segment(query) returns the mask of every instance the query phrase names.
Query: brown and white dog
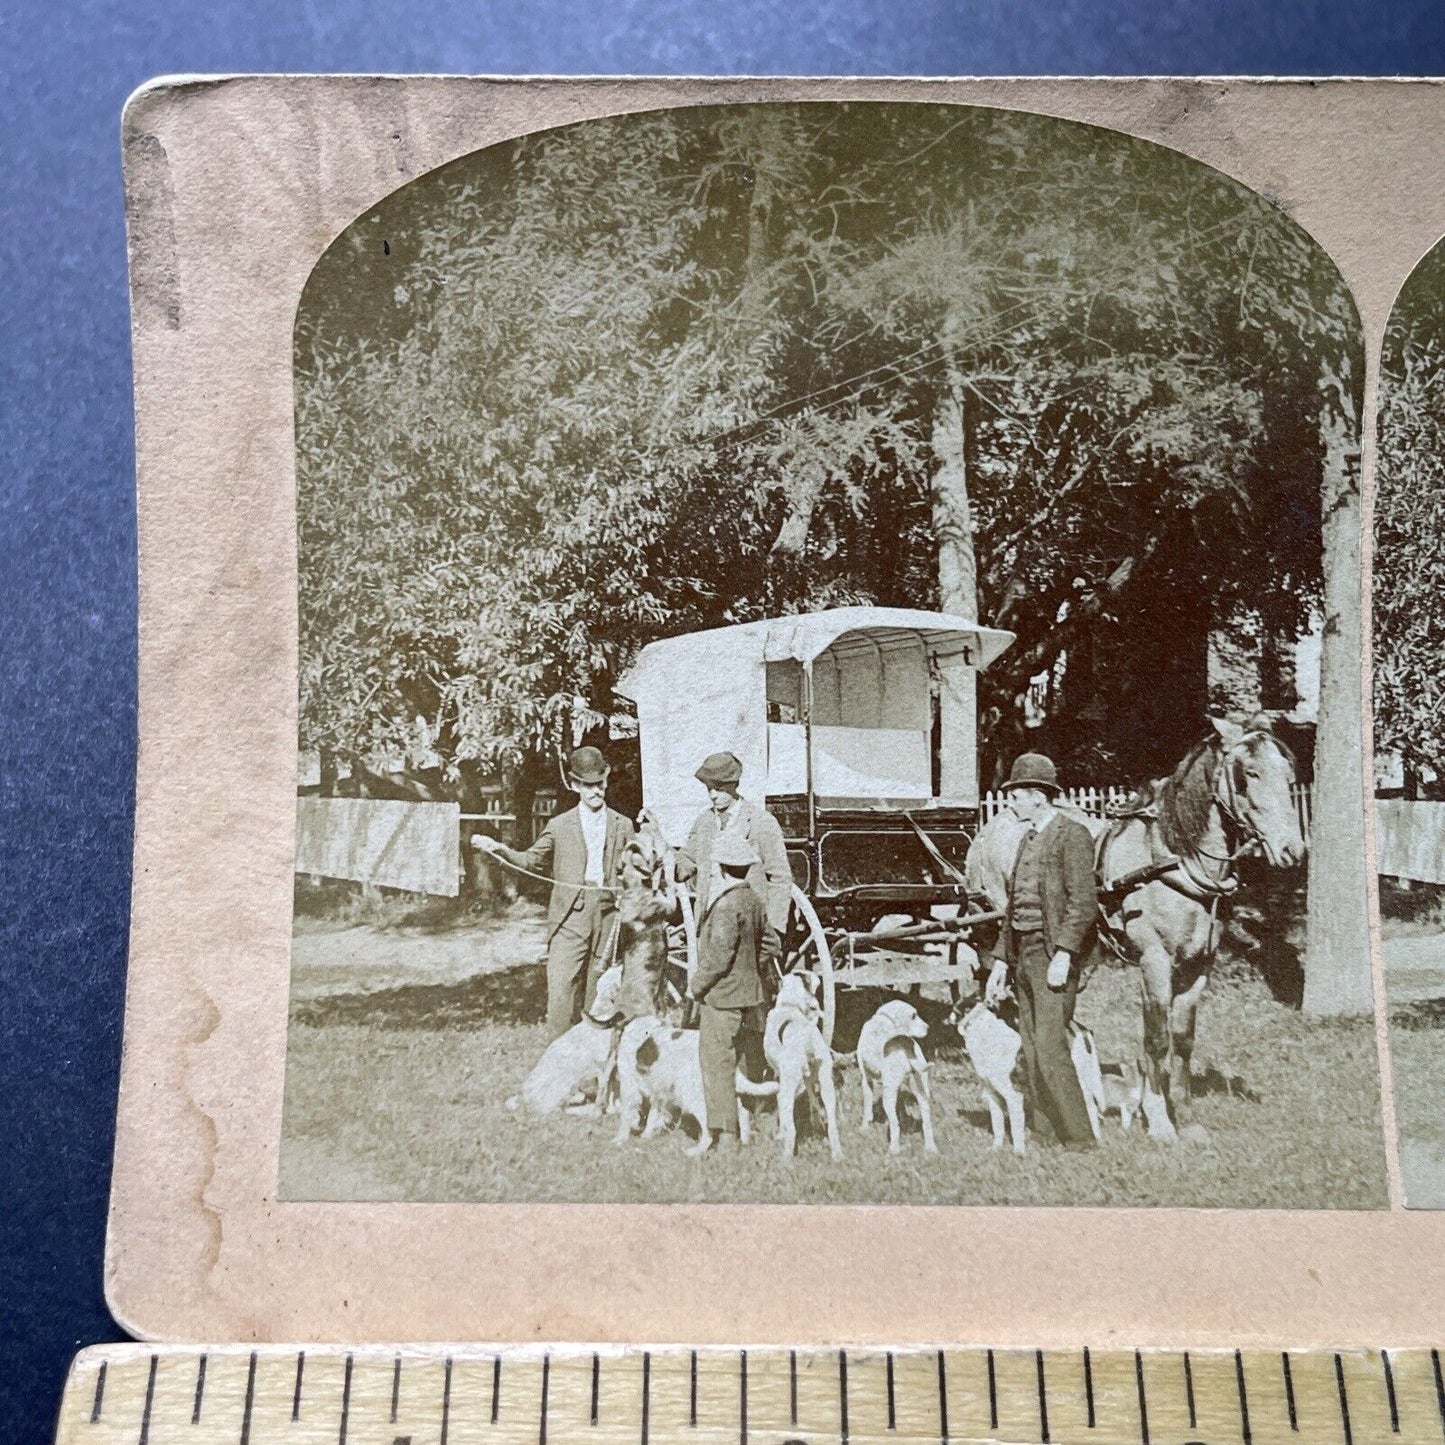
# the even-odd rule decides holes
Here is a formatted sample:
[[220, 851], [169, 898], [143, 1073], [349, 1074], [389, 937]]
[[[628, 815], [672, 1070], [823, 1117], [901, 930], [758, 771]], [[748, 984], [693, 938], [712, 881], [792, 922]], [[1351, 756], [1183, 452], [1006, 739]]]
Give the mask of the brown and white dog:
[[617, 1007], [626, 1019], [663, 1015], [668, 1009], [665, 968], [668, 955], [668, 925], [677, 910], [663, 847], [653, 833], [643, 831], [629, 841], [622, 860], [622, 886], [617, 898], [616, 917], [615, 960], [624, 973]]
[[777, 1077], [778, 1128], [785, 1158], [792, 1158], [796, 1151], [795, 1103], [799, 1094], [805, 1090], [824, 1120], [831, 1155], [835, 1162], [843, 1157], [838, 1135], [834, 1057], [821, 1032], [822, 1008], [815, 994], [820, 982], [815, 975], [793, 972], [784, 976], [765, 1025], [764, 1055]]
[[1101, 1073], [1103, 1102], [1098, 1105], [1098, 1112], [1101, 1119], [1111, 1112], [1118, 1112], [1122, 1129], [1128, 1132], [1135, 1117], [1140, 1114], [1142, 1107], [1143, 1085], [1142, 1073], [1137, 1063], [1127, 1062], [1120, 1066], [1120, 1073]]
[[888, 1124], [890, 1153], [900, 1153], [899, 1095], [902, 1091], [912, 1096], [920, 1112], [925, 1152], [938, 1153], [932, 1126], [928, 1062], [918, 1042], [927, 1035], [927, 1025], [910, 1003], [896, 998], [883, 1004], [862, 1027], [856, 1051], [862, 1090], [862, 1129], [869, 1130], [874, 1120], [876, 1086]]
[[559, 1111], [591, 1081], [597, 1085], [594, 1107], [600, 1112], [611, 1069], [611, 1062], [621, 1018], [616, 1006], [623, 982], [623, 969], [614, 965], [599, 977], [591, 1010], [579, 1022], [549, 1045], [522, 1085], [521, 1093], [506, 1100], [509, 1110], [524, 1104], [534, 1113], [545, 1114]]
[[[624, 1027], [617, 1050], [616, 1071], [620, 1101], [620, 1117], [615, 1143], [624, 1143], [637, 1131], [646, 1105], [642, 1137], [650, 1140], [673, 1119], [692, 1118], [699, 1132], [698, 1141], [685, 1152], [695, 1157], [707, 1152], [711, 1142], [700, 1057], [700, 1031], [680, 1028], [652, 1016], [632, 1020]], [[751, 1120], [744, 1099], [777, 1094], [777, 1083], [753, 1083], [739, 1070], [735, 1075], [740, 1140], [748, 1143]]]

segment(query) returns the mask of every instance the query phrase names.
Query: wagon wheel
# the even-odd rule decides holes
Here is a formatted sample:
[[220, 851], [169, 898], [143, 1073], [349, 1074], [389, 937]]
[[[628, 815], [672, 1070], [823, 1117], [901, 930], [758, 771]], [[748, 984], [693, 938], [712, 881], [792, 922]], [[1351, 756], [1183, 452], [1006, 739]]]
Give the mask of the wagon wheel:
[[674, 895], [682, 921], [668, 928], [668, 953], [665, 971], [665, 983], [671, 1005], [680, 1005], [686, 997], [696, 970], [698, 945], [696, 915], [692, 900], [685, 885], [678, 881], [674, 886]]
[[801, 971], [816, 974], [820, 980], [820, 993], [824, 1016], [823, 1031], [825, 1040], [831, 1048], [835, 1022], [835, 986], [833, 965], [827, 937], [815, 908], [805, 893], [795, 883], [790, 892], [790, 910], [781, 963], [782, 972]]

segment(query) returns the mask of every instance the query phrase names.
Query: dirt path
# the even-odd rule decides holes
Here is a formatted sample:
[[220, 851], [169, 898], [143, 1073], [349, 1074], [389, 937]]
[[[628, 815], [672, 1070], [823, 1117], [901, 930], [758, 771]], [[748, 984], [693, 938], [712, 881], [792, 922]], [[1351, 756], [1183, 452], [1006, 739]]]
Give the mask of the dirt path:
[[515, 911], [507, 917], [441, 930], [381, 930], [369, 925], [327, 928], [308, 925], [292, 937], [292, 1003], [420, 986], [459, 983], [476, 976], [541, 961], [546, 951], [545, 927], [540, 910]]
[[1445, 934], [1386, 938], [1383, 947], [1387, 992], [1391, 1006], [1445, 996]]

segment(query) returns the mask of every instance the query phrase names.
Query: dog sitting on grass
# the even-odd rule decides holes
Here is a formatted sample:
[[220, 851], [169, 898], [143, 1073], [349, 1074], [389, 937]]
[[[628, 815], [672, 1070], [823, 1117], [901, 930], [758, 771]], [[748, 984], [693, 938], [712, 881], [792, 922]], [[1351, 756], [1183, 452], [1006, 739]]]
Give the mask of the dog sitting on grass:
[[601, 1105], [620, 1027], [624, 1021], [617, 1006], [623, 980], [623, 970], [615, 965], [604, 972], [598, 980], [591, 1009], [579, 1022], [549, 1045], [523, 1083], [520, 1094], [507, 1099], [507, 1107], [514, 1110], [524, 1103], [535, 1114], [558, 1113], [590, 1083], [596, 1085], [595, 1108]]

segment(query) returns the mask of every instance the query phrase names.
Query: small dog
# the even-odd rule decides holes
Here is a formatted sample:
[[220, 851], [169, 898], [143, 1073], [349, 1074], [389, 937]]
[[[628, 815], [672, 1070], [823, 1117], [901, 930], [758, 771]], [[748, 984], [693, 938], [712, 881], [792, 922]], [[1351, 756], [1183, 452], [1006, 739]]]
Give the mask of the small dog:
[[616, 1006], [623, 982], [623, 969], [613, 966], [599, 977], [591, 1010], [574, 1026], [550, 1044], [523, 1083], [520, 1095], [507, 1099], [507, 1108], [514, 1109], [524, 1102], [534, 1113], [545, 1114], [560, 1111], [590, 1079], [597, 1084], [596, 1100], [600, 1110], [621, 1020]]
[[861, 1030], [856, 1055], [862, 1086], [862, 1129], [871, 1129], [875, 1110], [874, 1085], [880, 1093], [889, 1132], [889, 1153], [898, 1154], [901, 1148], [898, 1103], [900, 1091], [905, 1090], [915, 1099], [921, 1117], [925, 1153], [938, 1153], [931, 1120], [929, 1065], [917, 1041], [927, 1036], [927, 1025], [912, 1005], [902, 1000], [892, 1000], [881, 1005]]
[[777, 1077], [778, 1127], [785, 1158], [792, 1158], [796, 1151], [795, 1105], [798, 1094], [805, 1090], [824, 1118], [831, 1156], [836, 1163], [843, 1157], [838, 1136], [834, 1057], [821, 1032], [822, 1009], [816, 996], [817, 976], [794, 972], [784, 976], [765, 1025], [764, 1055]]
[[1102, 1119], [1112, 1112], [1119, 1113], [1122, 1129], [1127, 1131], [1142, 1107], [1142, 1076], [1137, 1065], [1131, 1062], [1121, 1066], [1118, 1073], [1103, 1071], [1092, 1032], [1076, 1022], [1071, 1024], [1071, 1054], [1081, 1087], [1095, 1138], [1100, 1138]]
[[[982, 1000], [960, 1017], [951, 1014], [976, 1074], [984, 1082], [995, 1150], [1005, 1144], [1005, 1124], [1015, 1155], [1026, 1154], [1023, 1095], [1012, 1078], [1021, 1045], [1020, 1033], [1002, 1019]], [[1081, 1087], [1094, 1139], [1100, 1138], [1102, 1115], [1118, 1105], [1111, 1100], [1092, 1033], [1076, 1021], [1070, 1025], [1070, 1053]], [[1138, 1103], [1128, 1111], [1130, 1122]]]
[[1102, 1073], [1103, 1099], [1097, 1108], [1101, 1118], [1112, 1112], [1118, 1112], [1122, 1129], [1127, 1132], [1131, 1127], [1133, 1120], [1141, 1112], [1143, 1087], [1141, 1070], [1135, 1062], [1127, 1062], [1120, 1066], [1119, 1073]]
[[[676, 1115], [694, 1120], [700, 1137], [685, 1153], [697, 1158], [710, 1148], [711, 1138], [700, 1059], [700, 1031], [675, 1027], [653, 1016], [633, 1019], [624, 1027], [617, 1051], [616, 1068], [620, 1099], [620, 1117], [615, 1143], [625, 1143], [639, 1127], [644, 1103], [648, 1109], [642, 1137], [650, 1140]], [[777, 1083], [753, 1083], [739, 1070], [735, 1076], [740, 1141], [748, 1143], [751, 1119], [743, 1098], [776, 1095]]]

